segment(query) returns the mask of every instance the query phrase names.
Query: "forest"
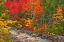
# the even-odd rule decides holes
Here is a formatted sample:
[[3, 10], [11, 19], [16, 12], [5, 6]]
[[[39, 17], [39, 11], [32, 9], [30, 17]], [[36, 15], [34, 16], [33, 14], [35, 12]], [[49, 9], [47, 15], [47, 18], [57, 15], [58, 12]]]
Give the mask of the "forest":
[[[64, 0], [0, 0], [0, 42], [14, 42], [13, 40], [14, 36], [13, 35], [16, 35], [14, 34], [11, 34], [17, 32], [18, 34], [16, 34], [17, 35], [21, 33], [25, 33], [31, 36], [37, 37], [44, 38], [48, 40], [49, 40], [49, 37], [54, 38], [52, 37], [60, 36], [64, 37], [64, 6]], [[50, 41], [49, 42], [64, 42], [64, 38], [63, 39], [62, 41], [59, 41], [58, 37], [56, 40], [55, 38], [56, 41], [53, 40], [53, 41], [52, 40]], [[21, 41], [15, 41], [16, 42], [21, 42]], [[28, 42], [32, 42], [34, 41], [30, 41]], [[26, 41], [22, 41], [22, 42], [24, 42]], [[40, 40], [39, 42], [41, 42]], [[44, 42], [46, 42], [45, 40]]]

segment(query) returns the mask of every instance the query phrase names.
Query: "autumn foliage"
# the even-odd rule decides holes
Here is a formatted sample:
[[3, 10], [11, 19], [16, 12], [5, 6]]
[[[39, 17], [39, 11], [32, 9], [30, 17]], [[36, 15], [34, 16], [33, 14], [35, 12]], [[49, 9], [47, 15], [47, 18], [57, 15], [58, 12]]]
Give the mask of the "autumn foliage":
[[[33, 13], [37, 16], [37, 15], [41, 15], [42, 13], [42, 8], [41, 4], [40, 6], [41, 2], [40, 0], [18, 0], [20, 1], [16, 0], [11, 0], [13, 1], [9, 0], [8, 1], [4, 3], [5, 8], [9, 11], [11, 16], [14, 16], [19, 17], [18, 14], [22, 12], [24, 12], [28, 14], [30, 13], [31, 15]], [[29, 12], [33, 12], [32, 13], [31, 13]]]
[[59, 5], [56, 9], [56, 14], [53, 14], [53, 19], [55, 19], [53, 23], [56, 24], [58, 24], [63, 21], [63, 18], [62, 9]]

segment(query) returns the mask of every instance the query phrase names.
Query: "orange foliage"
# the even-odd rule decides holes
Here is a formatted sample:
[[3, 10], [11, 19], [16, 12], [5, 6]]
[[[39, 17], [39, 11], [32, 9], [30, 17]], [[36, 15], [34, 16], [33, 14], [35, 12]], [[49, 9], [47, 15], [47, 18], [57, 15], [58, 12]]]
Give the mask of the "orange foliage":
[[41, 2], [41, 0], [30, 0], [30, 3], [34, 5], [35, 4], [40, 4]]
[[44, 23], [46, 24], [43, 24], [42, 28], [45, 32], [46, 28], [47, 30], [48, 24]]
[[37, 29], [33, 29], [33, 32], [36, 33], [37, 33]]
[[58, 14], [62, 13], [62, 9], [59, 5], [56, 10], [57, 15]]
[[44, 24], [39, 28], [38, 29], [39, 32], [42, 33], [46, 32], [46, 30], [48, 26], [48, 24], [44, 23], [46, 24]]
[[33, 20], [32, 20], [28, 18], [27, 22], [30, 27], [31, 29], [33, 25]]
[[34, 9], [34, 14], [42, 14], [42, 9], [43, 9], [41, 5], [40, 7], [41, 1], [42, 0], [30, 0], [31, 7]]
[[45, 30], [46, 30], [48, 26], [49, 25], [45, 23], [44, 25], [43, 23], [42, 29]]
[[34, 14], [42, 14], [42, 8], [39, 4], [35, 4], [34, 7]]
[[42, 6], [40, 6], [41, 2], [41, 0], [29, 0], [31, 1], [25, 4], [23, 4], [24, 6], [23, 5], [24, 12], [25, 10], [28, 15], [30, 12], [30, 11], [34, 11], [34, 14], [42, 14]]
[[[59, 6], [57, 7], [57, 9], [56, 9], [56, 14], [53, 14], [53, 19], [54, 19], [53, 24], [60, 24], [60, 21], [62, 21], [63, 18], [63, 14], [62, 14], [62, 8]], [[60, 21], [59, 20], [60, 20]]]
[[38, 29], [35, 27], [34, 26], [33, 32], [36, 33], [38, 32]]
[[39, 4], [41, 4], [41, 0], [35, 0], [33, 3], [34, 9], [34, 13], [37, 20], [39, 20], [41, 18], [43, 11], [43, 7]]

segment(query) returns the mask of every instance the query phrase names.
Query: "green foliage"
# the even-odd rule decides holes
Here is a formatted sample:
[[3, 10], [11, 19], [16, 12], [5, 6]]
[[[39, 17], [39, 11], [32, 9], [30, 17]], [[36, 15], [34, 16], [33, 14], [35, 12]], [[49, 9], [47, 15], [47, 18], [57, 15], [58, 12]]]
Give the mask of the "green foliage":
[[56, 25], [56, 27], [49, 27], [47, 28], [47, 32], [53, 33], [56, 34], [64, 34], [64, 27], [63, 26], [59, 24], [60, 25]]
[[[43, 24], [44, 22], [49, 23], [49, 21], [52, 22], [53, 20], [49, 18], [52, 18], [52, 15], [55, 14], [56, 7], [59, 5], [63, 10], [64, 11], [64, 4], [64, 0], [42, 0], [42, 4], [40, 5], [42, 5], [44, 10], [42, 20]], [[56, 34], [64, 34], [64, 23], [63, 23], [56, 25], [52, 27], [49, 26], [46, 30], [46, 32], [48, 32]], [[0, 39], [3, 39], [7, 42], [12, 42], [12, 40], [9, 35], [2, 35], [0, 34]], [[3, 4], [1, 0], [0, 2], [0, 15], [3, 13], [5, 13], [5, 9], [3, 8]], [[30, 16], [25, 15], [25, 12], [21, 13], [22, 14], [19, 13], [21, 18], [25, 18], [26, 20], [26, 16], [28, 19], [28, 17], [32, 17]], [[38, 28], [40, 25], [39, 26], [40, 21], [36, 22], [34, 22], [34, 27]], [[9, 17], [7, 16], [3, 17], [1, 17], [5, 20]], [[2, 31], [2, 27], [0, 25], [0, 33], [3, 33]], [[63, 12], [62, 14], [64, 14], [64, 12]], [[50, 25], [52, 25], [51, 23]]]
[[0, 0], [0, 14], [4, 13], [5, 11], [4, 7], [3, 9], [3, 4]]
[[2, 26], [0, 26], [0, 42], [13, 42], [11, 37], [12, 36], [8, 35], [3, 34]]
[[64, 28], [62, 24], [58, 24], [60, 25], [57, 25], [59, 33], [64, 34]]
[[[9, 36], [11, 35], [1, 35], [0, 33], [0, 41], [3, 42], [3, 40], [6, 42], [13, 42], [11, 37]], [[2, 40], [1, 41], [1, 39], [2, 39]]]
[[[64, 11], [64, 0], [44, 0], [42, 1], [42, 6], [44, 6], [43, 21], [47, 22], [47, 21], [49, 21], [49, 18], [52, 18], [52, 14], [54, 14], [55, 12], [56, 7], [59, 5], [60, 6], [63, 8], [63, 11]], [[51, 17], [49, 17], [50, 15]], [[63, 12], [64, 15], [64, 12]], [[51, 19], [52, 20], [52, 19]], [[51, 22], [52, 22], [52, 21]]]

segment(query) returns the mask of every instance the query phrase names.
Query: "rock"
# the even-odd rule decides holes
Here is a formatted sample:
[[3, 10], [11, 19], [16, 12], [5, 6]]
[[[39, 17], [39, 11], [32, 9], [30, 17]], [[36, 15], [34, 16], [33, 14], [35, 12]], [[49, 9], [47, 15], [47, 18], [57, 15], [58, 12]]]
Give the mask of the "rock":
[[[55, 39], [56, 37], [53, 38], [53, 37], [49, 37], [48, 39], [47, 38], [43, 38], [43, 37], [46, 37], [47, 35], [42, 35], [42, 37], [39, 37], [37, 34], [34, 33], [35, 34], [29, 35], [31, 32], [30, 32], [26, 30], [26, 31], [23, 32], [21, 32], [21, 30], [16, 30], [14, 29], [14, 30], [10, 30], [9, 32], [10, 32], [11, 35], [14, 41], [14, 42], [52, 42], [54, 38]], [[64, 39], [60, 37], [61, 39]], [[56, 42], [55, 40], [54, 42]], [[27, 32], [26, 32], [27, 31]], [[19, 33], [18, 32], [19, 32]]]

